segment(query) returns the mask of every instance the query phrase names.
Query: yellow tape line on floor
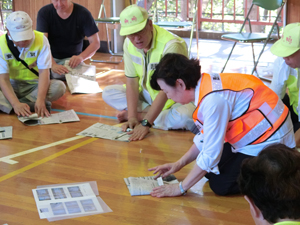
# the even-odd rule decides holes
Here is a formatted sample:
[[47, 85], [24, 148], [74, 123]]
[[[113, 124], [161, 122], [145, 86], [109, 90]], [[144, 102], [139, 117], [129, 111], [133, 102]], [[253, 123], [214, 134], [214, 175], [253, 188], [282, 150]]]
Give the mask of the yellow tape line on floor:
[[92, 142], [96, 140], [98, 140], [98, 138], [91, 138], [87, 140], [73, 146], [59, 152], [49, 156], [45, 158], [35, 162], [31, 164], [19, 169], [15, 171], [0, 177], [0, 182], [1, 182], [19, 174], [31, 169], [38, 166], [42, 164], [58, 157], [71, 151], [81, 147]]

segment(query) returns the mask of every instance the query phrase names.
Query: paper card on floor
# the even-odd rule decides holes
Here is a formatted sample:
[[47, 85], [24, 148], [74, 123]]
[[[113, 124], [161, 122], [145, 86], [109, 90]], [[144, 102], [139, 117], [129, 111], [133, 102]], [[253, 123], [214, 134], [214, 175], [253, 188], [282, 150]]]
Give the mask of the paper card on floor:
[[60, 123], [73, 122], [80, 121], [80, 120], [74, 110], [72, 109], [73, 110], [69, 110], [58, 113], [52, 113], [51, 116], [42, 118], [43, 117], [37, 117], [39, 116], [35, 113], [27, 117], [18, 117], [19, 121], [20, 121], [26, 125], [31, 126], [40, 125], [53, 124]]
[[46, 218], [50, 221], [53, 221], [72, 218], [83, 216], [98, 214], [112, 211], [104, 202], [100, 197], [96, 195], [91, 186], [91, 183], [97, 183], [95, 182], [81, 182], [83, 183], [65, 184], [61, 184], [46, 186], [41, 186], [36, 189], [32, 189], [36, 203], [39, 215], [42, 220]]
[[0, 140], [5, 139], [11, 139], [12, 137], [12, 126], [8, 126], [6, 127], [0, 127]]
[[114, 126], [112, 126], [100, 123], [97, 123], [93, 125], [79, 133], [77, 135], [85, 136], [94, 137], [112, 140], [122, 141], [129, 142], [129, 139], [130, 135], [125, 132], [122, 131], [122, 128]]

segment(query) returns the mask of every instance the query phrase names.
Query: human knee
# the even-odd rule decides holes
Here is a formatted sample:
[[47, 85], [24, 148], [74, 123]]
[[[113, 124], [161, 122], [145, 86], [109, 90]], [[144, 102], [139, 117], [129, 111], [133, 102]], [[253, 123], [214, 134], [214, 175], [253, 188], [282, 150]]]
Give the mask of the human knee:
[[106, 104], [120, 111], [125, 109], [126, 107], [127, 109], [126, 90], [122, 85], [112, 85], [110, 86], [105, 87], [102, 93], [102, 98]]
[[110, 102], [111, 98], [111, 97], [115, 91], [114, 85], [110, 85], [112, 86], [108, 86], [104, 88], [102, 94], [102, 98], [104, 101], [104, 102], [108, 103], [106, 102]]
[[171, 127], [174, 129], [182, 129], [182, 128], [186, 129], [190, 129], [190, 128], [194, 123], [192, 119], [192, 115], [194, 108], [192, 108], [186, 105], [181, 105], [181, 106], [171, 109], [169, 114], [168, 117], [169, 122]]
[[66, 91], [66, 86], [63, 81], [57, 80], [51, 80], [50, 87], [48, 93], [48, 98], [50, 102], [54, 101], [58, 99], [64, 95]]

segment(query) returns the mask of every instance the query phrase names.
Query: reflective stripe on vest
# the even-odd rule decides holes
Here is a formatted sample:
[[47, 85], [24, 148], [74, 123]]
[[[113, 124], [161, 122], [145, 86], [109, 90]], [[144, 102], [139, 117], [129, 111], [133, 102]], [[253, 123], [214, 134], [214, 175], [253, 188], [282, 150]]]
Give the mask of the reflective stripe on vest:
[[[128, 42], [128, 51], [136, 71], [136, 73], [139, 78], [139, 91], [141, 92], [145, 77], [147, 77], [145, 84], [148, 91], [151, 97], [152, 101], [154, 100], [159, 92], [151, 88], [150, 81], [153, 74], [156, 66], [162, 58], [165, 49], [168, 44], [176, 42], [184, 46], [186, 50], [186, 44], [184, 40], [177, 36], [156, 25], [152, 25], [156, 33], [156, 36], [154, 42], [154, 48], [151, 49], [150, 58], [147, 67], [147, 76], [145, 76], [145, 65], [146, 63], [144, 57], [130, 41], [130, 40], [126, 39]], [[175, 103], [172, 99], [168, 99], [163, 109], [164, 110], [169, 108]], [[187, 56], [187, 51], [186, 54]]]
[[[0, 36], [0, 45], [3, 56], [3, 60], [4, 58], [8, 64], [10, 78], [16, 80], [24, 80], [29, 81], [38, 79], [38, 76], [37, 76], [24, 66], [21, 62], [16, 60], [12, 55], [12, 54], [7, 45], [5, 35]], [[43, 46], [43, 42], [44, 34], [40, 32], [34, 30], [35, 38], [32, 44], [26, 54], [24, 60], [29, 66], [35, 63], [36, 63], [38, 55], [41, 50]], [[37, 66], [32, 67], [37, 71], [39, 71], [38, 70]], [[12, 57], [7, 57], [9, 55]]]
[[[271, 136], [281, 125], [285, 120], [288, 115], [288, 109], [282, 102], [275, 93], [270, 90], [265, 88], [264, 84], [257, 78], [253, 76], [241, 74], [227, 74], [223, 75], [232, 79], [227, 79], [222, 82], [222, 77], [218, 74], [202, 74], [199, 92], [199, 96], [198, 105], [193, 114], [194, 121], [200, 132], [203, 132], [203, 122], [199, 120], [197, 115], [202, 101], [207, 95], [216, 91], [221, 91], [225, 90], [234, 91], [242, 91], [246, 89], [250, 89], [254, 91], [250, 101], [248, 109], [244, 112], [237, 118], [233, 118], [228, 124], [225, 137], [225, 141], [229, 142], [234, 148], [240, 148], [247, 145], [261, 143]], [[268, 100], [262, 103], [258, 95], [258, 93], [263, 94], [268, 96]], [[247, 83], [250, 87], [243, 87], [242, 83]], [[232, 76], [236, 76], [235, 80]], [[255, 94], [255, 91], [260, 92]], [[224, 87], [223, 82], [226, 84]], [[242, 80], [246, 78], [248, 80]], [[201, 90], [201, 86], [204, 90]]]
[[280, 117], [283, 114], [285, 106], [282, 101], [279, 98], [278, 101], [274, 109], [272, 111], [272, 108], [265, 102], [259, 109], [266, 117], [253, 128], [243, 137], [238, 141], [235, 143], [230, 144], [235, 148], [235, 149], [240, 148], [254, 142], [255, 140], [261, 136], [268, 130], [272, 127], [272, 126]]

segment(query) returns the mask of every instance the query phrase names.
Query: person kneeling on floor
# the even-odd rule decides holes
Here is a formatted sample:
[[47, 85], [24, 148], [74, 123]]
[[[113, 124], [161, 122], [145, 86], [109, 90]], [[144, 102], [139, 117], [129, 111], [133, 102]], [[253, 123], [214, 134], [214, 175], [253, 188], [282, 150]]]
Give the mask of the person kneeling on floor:
[[156, 68], [151, 80], [152, 89], [164, 91], [168, 98], [183, 104], [193, 101], [197, 107], [193, 114], [193, 119], [200, 132], [194, 138], [194, 144], [177, 162], [161, 165], [148, 169], [158, 176], [165, 177], [178, 171], [186, 165], [195, 160], [196, 164], [183, 181], [179, 184], [163, 185], [153, 189], [151, 195], [157, 197], [182, 195], [190, 188], [205, 176], [208, 180], [212, 191], [219, 195], [227, 195], [240, 193], [237, 181], [241, 164], [244, 159], [256, 156], [267, 145], [278, 143], [283, 143], [290, 147], [295, 147], [295, 140], [293, 132], [293, 128], [288, 109], [277, 95], [258, 78], [252, 75], [231, 73], [211, 74], [201, 73], [201, 68], [199, 64], [199, 60], [191, 59], [179, 54], [166, 54]]

